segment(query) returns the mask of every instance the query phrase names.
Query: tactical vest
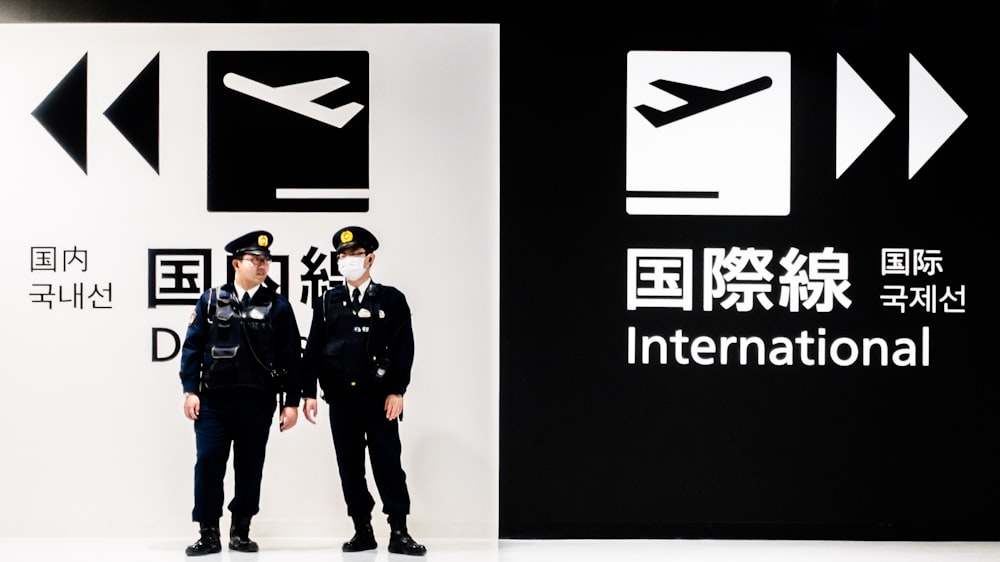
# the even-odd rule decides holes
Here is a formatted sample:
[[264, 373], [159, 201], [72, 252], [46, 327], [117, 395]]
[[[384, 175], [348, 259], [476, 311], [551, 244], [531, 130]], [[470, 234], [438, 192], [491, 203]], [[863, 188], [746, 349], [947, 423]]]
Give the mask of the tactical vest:
[[232, 285], [228, 284], [210, 290], [207, 319], [210, 326], [203, 365], [202, 384], [204, 389], [211, 390], [240, 388], [270, 390], [271, 384], [271, 372], [275, 363], [275, 348], [271, 317], [273, 302], [273, 292], [262, 287], [258, 290], [256, 302], [244, 309], [236, 299], [236, 291]]

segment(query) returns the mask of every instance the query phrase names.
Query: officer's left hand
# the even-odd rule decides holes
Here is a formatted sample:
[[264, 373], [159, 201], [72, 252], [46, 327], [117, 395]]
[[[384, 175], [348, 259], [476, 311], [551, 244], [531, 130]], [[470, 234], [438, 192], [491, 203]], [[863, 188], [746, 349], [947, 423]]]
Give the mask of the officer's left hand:
[[200, 412], [200, 398], [196, 393], [190, 392], [191, 393], [186, 393], [184, 405], [184, 412], [186, 417], [190, 420], [195, 421], [198, 419]]
[[292, 428], [297, 423], [298, 413], [297, 407], [284, 407], [279, 418], [280, 423], [279, 428], [281, 432]]
[[403, 396], [399, 394], [391, 394], [386, 397], [384, 410], [385, 410], [387, 419], [391, 421], [397, 418], [403, 412]]
[[314, 424], [316, 423], [317, 409], [317, 400], [314, 398], [305, 398], [303, 406], [303, 412], [308, 422]]

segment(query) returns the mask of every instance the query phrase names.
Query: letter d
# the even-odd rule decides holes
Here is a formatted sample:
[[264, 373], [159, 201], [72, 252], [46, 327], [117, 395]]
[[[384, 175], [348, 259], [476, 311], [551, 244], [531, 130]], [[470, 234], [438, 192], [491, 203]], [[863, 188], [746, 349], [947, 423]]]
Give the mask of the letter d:
[[[177, 356], [180, 348], [180, 339], [177, 333], [170, 329], [153, 327], [152, 330], [152, 362], [159, 362], [168, 361]], [[167, 357], [160, 357], [158, 352], [159, 348], [158, 343], [160, 333], [166, 333], [170, 335], [173, 341], [173, 350]]]

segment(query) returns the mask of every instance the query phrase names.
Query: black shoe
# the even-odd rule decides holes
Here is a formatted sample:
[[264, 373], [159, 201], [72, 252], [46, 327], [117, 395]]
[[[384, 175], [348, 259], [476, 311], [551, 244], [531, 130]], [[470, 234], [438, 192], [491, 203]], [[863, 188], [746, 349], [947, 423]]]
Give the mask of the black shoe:
[[426, 547], [415, 542], [413, 538], [405, 531], [392, 531], [390, 537], [388, 548], [389, 553], [421, 556], [426, 553]]
[[201, 538], [198, 541], [186, 548], [185, 553], [189, 556], [197, 556], [218, 553], [222, 550], [219, 529], [214, 527], [209, 527], [200, 529]]
[[229, 549], [242, 552], [258, 552], [258, 544], [249, 538], [249, 533], [251, 520], [251, 516], [236, 516], [234, 515], [230, 530], [230, 534]]
[[229, 549], [242, 552], [257, 552], [259, 548], [257, 543], [247, 537], [231, 536], [229, 543]]
[[356, 552], [377, 549], [377, 544], [372, 527], [370, 524], [362, 528], [357, 529], [355, 535], [348, 541], [343, 544], [342, 549], [345, 552]]

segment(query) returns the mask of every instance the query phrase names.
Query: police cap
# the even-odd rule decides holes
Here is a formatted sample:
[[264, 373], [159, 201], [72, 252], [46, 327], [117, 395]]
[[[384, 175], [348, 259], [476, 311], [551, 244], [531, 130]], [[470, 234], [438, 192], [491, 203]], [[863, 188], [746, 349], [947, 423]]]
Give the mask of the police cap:
[[273, 242], [273, 238], [271, 234], [266, 231], [259, 230], [250, 232], [230, 242], [225, 246], [225, 250], [234, 256], [246, 254], [263, 255], [270, 255], [270, 247]]
[[379, 246], [378, 241], [372, 233], [362, 227], [356, 226], [348, 226], [337, 231], [334, 235], [332, 241], [335, 251], [338, 253], [358, 247], [364, 248], [369, 253], [374, 252]]

